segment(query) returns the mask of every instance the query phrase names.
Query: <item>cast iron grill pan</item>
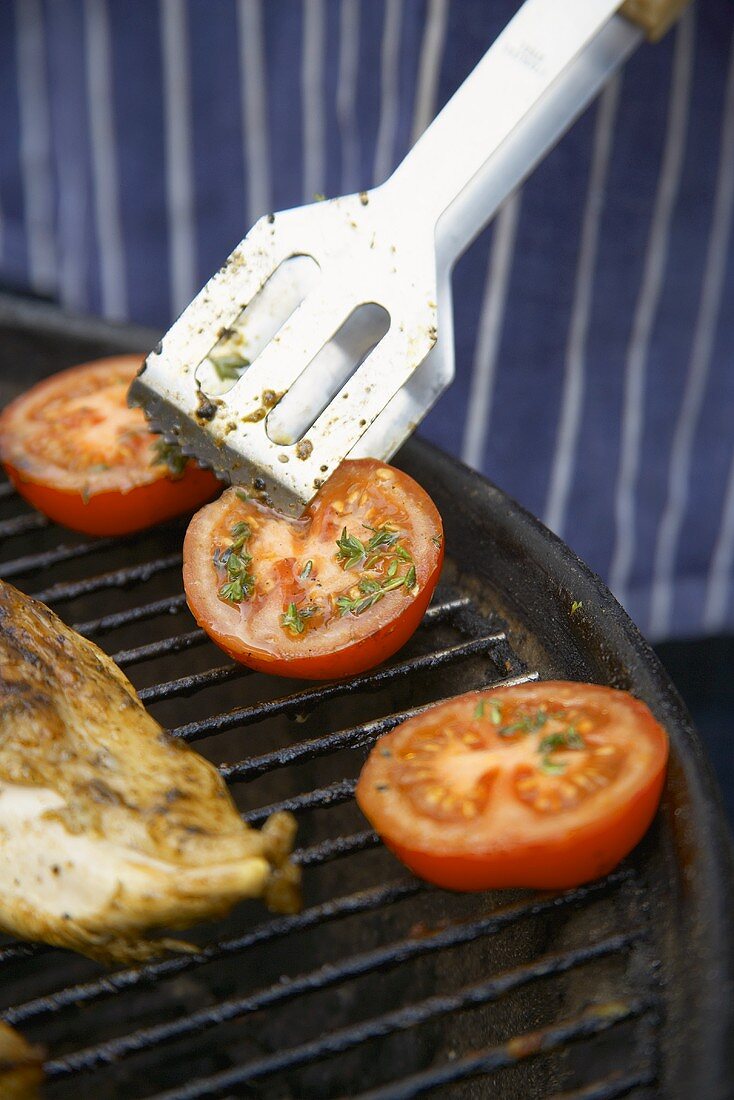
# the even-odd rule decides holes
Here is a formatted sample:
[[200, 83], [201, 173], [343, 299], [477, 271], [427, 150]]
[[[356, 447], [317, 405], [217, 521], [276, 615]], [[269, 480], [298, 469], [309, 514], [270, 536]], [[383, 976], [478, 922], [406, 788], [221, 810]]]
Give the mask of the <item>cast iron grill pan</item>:
[[[276, 808], [290, 808], [299, 818], [299, 859], [305, 871], [305, 908], [297, 917], [272, 917], [257, 903], [242, 904], [227, 920], [188, 932], [200, 950], [113, 972], [42, 944], [0, 943], [1, 1016], [47, 1048], [48, 1097], [410, 1097], [423, 1095], [602, 1100], [621, 1097], [731, 1097], [731, 862], [726, 831], [709, 769], [677, 697], [650, 651], [601, 583], [557, 540], [497, 489], [427, 445], [413, 441], [398, 460], [430, 492], [445, 519], [447, 566], [426, 620], [411, 643], [385, 666], [347, 682], [315, 685], [269, 678], [234, 665], [195, 627], [180, 590], [180, 550], [185, 523], [178, 521], [129, 539], [87, 539], [54, 526], [28, 509], [7, 484], [0, 485], [0, 575], [37, 597], [115, 657], [157, 719], [220, 766], [246, 819], [258, 825]], [[421, 707], [464, 690], [537, 677], [583, 679], [630, 689], [647, 702], [672, 735], [673, 756], [664, 804], [648, 837], [624, 864], [605, 880], [557, 895], [518, 891], [457, 896], [417, 882], [385, 852], [353, 803], [353, 789], [362, 761], [376, 737]], [[151, 335], [65, 318], [50, 307], [0, 303], [0, 392], [3, 402], [43, 374], [103, 354], [151, 346]]]

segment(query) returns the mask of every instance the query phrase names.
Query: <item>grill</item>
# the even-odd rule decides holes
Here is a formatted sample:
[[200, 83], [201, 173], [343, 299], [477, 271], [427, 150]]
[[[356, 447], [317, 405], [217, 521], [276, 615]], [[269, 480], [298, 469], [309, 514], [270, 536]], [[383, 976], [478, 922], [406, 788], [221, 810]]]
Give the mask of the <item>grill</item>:
[[[305, 909], [297, 916], [271, 917], [256, 903], [243, 904], [228, 919], [192, 931], [198, 951], [111, 972], [81, 958], [37, 944], [0, 943], [0, 1015], [47, 1049], [48, 1096], [191, 1097], [217, 1096], [402, 1098], [432, 1093], [444, 1096], [610, 1100], [614, 1097], [725, 1098], [734, 1092], [732, 1045], [731, 859], [728, 838], [709, 769], [680, 702], [647, 646], [603, 586], [571, 552], [501, 492], [429, 446], [413, 441], [398, 461], [429, 490], [445, 518], [447, 561], [442, 582], [419, 633], [388, 665], [346, 682], [316, 686], [271, 679], [228, 662], [192, 622], [180, 589], [180, 548], [185, 524], [177, 522], [126, 540], [89, 540], [49, 525], [0, 484], [0, 574], [44, 601], [115, 657], [159, 721], [219, 765], [247, 821], [258, 825], [273, 809], [290, 809], [299, 816], [299, 860], [305, 871]], [[648, 837], [620, 868], [603, 881], [560, 894], [513, 892], [453, 895], [415, 881], [384, 851], [353, 803], [354, 784], [363, 758], [376, 737], [432, 702], [476, 687], [551, 676], [595, 681], [629, 689], [646, 701], [671, 734], [673, 754], [664, 804]], [[64, 317], [49, 306], [0, 302], [0, 391], [3, 401], [49, 371], [102, 354], [151, 346], [152, 335]]]

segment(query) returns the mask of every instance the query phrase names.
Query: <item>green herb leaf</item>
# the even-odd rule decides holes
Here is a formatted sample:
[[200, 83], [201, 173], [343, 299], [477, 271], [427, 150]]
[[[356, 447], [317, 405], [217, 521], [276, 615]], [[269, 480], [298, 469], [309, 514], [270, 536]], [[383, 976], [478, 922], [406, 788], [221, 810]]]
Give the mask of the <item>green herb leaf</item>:
[[338, 548], [337, 559], [346, 571], [361, 563], [366, 555], [366, 550], [362, 541], [355, 536], [347, 533], [346, 527], [344, 527], [341, 536], [336, 543]]
[[382, 589], [382, 584], [376, 579], [368, 577], [363, 577], [359, 583], [359, 588], [362, 593], [367, 594], [371, 594]]
[[366, 548], [368, 552], [373, 552], [378, 549], [385, 548], [390, 548], [394, 546], [402, 536], [400, 532], [385, 525], [379, 529], [368, 527], [368, 529], [373, 531], [373, 534], [367, 543]]
[[585, 748], [586, 744], [583, 738], [572, 726], [567, 731], [562, 731], [544, 736], [540, 741], [538, 745], [538, 751], [544, 754], [547, 754], [560, 749], [580, 750]]
[[393, 560], [390, 564], [387, 570], [387, 577], [391, 578], [395, 576], [398, 568], [398, 564], [397, 560]]
[[540, 766], [542, 771], [551, 775], [564, 773], [566, 769], [566, 764], [561, 762], [555, 762], [551, 760], [550, 756], [547, 755], [542, 758]]
[[299, 610], [294, 602], [290, 602], [286, 611], [281, 618], [281, 625], [283, 629], [288, 629], [294, 634], [299, 635], [303, 633], [305, 629], [305, 621], [314, 615], [317, 609], [313, 606], [306, 607]]
[[479, 719], [484, 718], [485, 709], [485, 705], [484, 700], [479, 700], [476, 705], [474, 712], [474, 718]]
[[495, 725], [500, 725], [502, 719], [501, 716], [501, 708], [499, 704], [494, 701], [490, 703], [490, 720]]
[[545, 710], [540, 709], [533, 715], [528, 715], [509, 725], [501, 727], [498, 731], [499, 736], [506, 737], [511, 736], [517, 733], [531, 733], [536, 731], [546, 724], [549, 716]]
[[236, 380], [240, 377], [243, 370], [250, 365], [250, 361], [237, 353], [230, 353], [215, 357], [211, 354], [208, 358], [221, 381]]
[[232, 529], [232, 549], [236, 551], [241, 550], [245, 543], [248, 541], [252, 534], [251, 529], [246, 522], [242, 521], [235, 524]]
[[300, 579], [303, 580], [307, 579], [310, 575], [313, 567], [313, 562], [310, 558], [305, 564], [302, 569], [300, 575]]
[[239, 522], [234, 525], [231, 532], [232, 544], [223, 551], [216, 551], [214, 557], [214, 566], [226, 568], [229, 580], [219, 588], [219, 595], [222, 599], [232, 603], [238, 603], [251, 595], [254, 590], [255, 581], [254, 576], [249, 570], [253, 558], [244, 548], [246, 542], [251, 536], [251, 529], [247, 523]]
[[437, 547], [441, 547], [443, 536], [439, 534], [432, 536], [432, 540]]
[[171, 477], [175, 479], [182, 478], [189, 460], [177, 444], [170, 443], [161, 437], [152, 444], [153, 456], [150, 465], [167, 465]]
[[416, 586], [416, 573], [415, 566], [411, 565], [404, 579], [405, 588], [409, 590]]
[[583, 601], [573, 601], [571, 607], [571, 615], [575, 614], [582, 609], [583, 605]]

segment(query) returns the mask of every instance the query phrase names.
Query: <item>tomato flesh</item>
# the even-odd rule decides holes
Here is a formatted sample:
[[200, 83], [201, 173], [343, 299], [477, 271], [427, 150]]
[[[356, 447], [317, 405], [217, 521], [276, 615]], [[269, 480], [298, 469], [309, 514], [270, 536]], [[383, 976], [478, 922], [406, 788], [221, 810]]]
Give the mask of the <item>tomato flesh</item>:
[[417, 875], [449, 889], [468, 890], [507, 887], [566, 888], [606, 875], [639, 842], [653, 819], [662, 791], [668, 754], [667, 736], [645, 705], [626, 693], [594, 685], [548, 682], [474, 692], [440, 704], [405, 722], [377, 742], [361, 774], [357, 788], [357, 802], [391, 851]]
[[216, 492], [220, 484], [211, 472], [200, 469], [194, 462], [187, 463], [180, 476], [173, 476], [167, 464], [156, 459], [156, 437], [151, 435], [142, 410], [128, 408], [125, 395], [141, 361], [136, 355], [112, 357], [76, 366], [45, 379], [7, 406], [0, 416], [0, 460], [20, 495], [56, 522], [91, 535], [119, 535], [142, 529], [200, 506]]
[[[336, 678], [358, 673], [384, 660], [404, 644], [418, 627], [439, 577], [443, 556], [442, 520], [429, 497], [408, 475], [372, 459], [346, 461], [320, 491], [301, 520], [287, 519], [232, 488], [193, 517], [184, 542], [184, 585], [189, 606], [197, 621], [228, 655], [256, 669], [282, 675], [313, 679]], [[246, 593], [237, 585], [237, 577], [245, 578]], [[247, 529], [246, 543], [242, 540], [243, 523]]]

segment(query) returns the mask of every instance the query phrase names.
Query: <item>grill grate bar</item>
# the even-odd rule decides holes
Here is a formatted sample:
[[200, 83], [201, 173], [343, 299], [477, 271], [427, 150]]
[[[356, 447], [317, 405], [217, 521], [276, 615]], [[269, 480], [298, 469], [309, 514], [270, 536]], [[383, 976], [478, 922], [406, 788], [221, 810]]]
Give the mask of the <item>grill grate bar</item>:
[[[188, 696], [204, 688], [226, 682], [241, 675], [249, 674], [251, 670], [239, 664], [226, 665], [168, 681], [142, 689], [138, 693], [142, 701], [150, 703], [181, 696]], [[460, 597], [449, 599], [430, 606], [424, 616], [423, 625], [430, 625], [440, 622], [466, 607], [469, 602], [467, 598]], [[319, 692], [320, 700], [323, 696], [323, 688], [306, 689], [307, 692]], [[348, 683], [351, 691], [355, 681], [351, 679]]]
[[333, 783], [325, 787], [306, 792], [260, 808], [249, 811], [241, 816], [249, 825], [259, 825], [267, 819], [272, 813], [284, 811], [296, 812], [318, 808], [323, 808], [344, 803], [353, 798], [357, 780], [345, 779]]
[[0, 577], [6, 579], [30, 573], [51, 567], [60, 563], [85, 557], [100, 550], [105, 550], [115, 545], [118, 541], [113, 538], [101, 538], [91, 542], [72, 545], [62, 544], [48, 551], [26, 555], [0, 564]]
[[159, 573], [181, 566], [181, 554], [177, 553], [142, 563], [122, 568], [76, 581], [62, 582], [31, 594], [35, 599], [48, 604], [66, 602], [100, 591], [113, 588], [123, 588], [146, 581]]
[[200, 629], [190, 631], [115, 653], [111, 657], [119, 667], [126, 667], [136, 664], [193, 648], [206, 644], [209, 640], [204, 631]]
[[[402, 722], [423, 712], [436, 704], [426, 703], [326, 735], [287, 745], [277, 750], [230, 764], [222, 764], [218, 770], [228, 782], [248, 782], [276, 768], [307, 761], [347, 748], [359, 747], [370, 743]], [[499, 680], [492, 686], [507, 686], [537, 679], [537, 673], [528, 673], [523, 675]], [[261, 708], [241, 708], [253, 712], [264, 712], [264, 717], [271, 713], [267, 704]], [[172, 732], [179, 737], [182, 730], [189, 727], [180, 727]], [[280, 702], [294, 700], [294, 695]], [[387, 668], [383, 674], [391, 671]]]
[[251, 675], [253, 670], [241, 664], [230, 664], [209, 669], [200, 673], [192, 674], [162, 683], [139, 689], [137, 694], [143, 703], [153, 703], [177, 697], [192, 695], [205, 688], [221, 684], [243, 676]]
[[140, 1029], [121, 1037], [77, 1051], [61, 1059], [47, 1063], [45, 1069], [49, 1080], [96, 1068], [173, 1041], [265, 1008], [284, 1003], [302, 995], [332, 987], [353, 979], [392, 968], [413, 959], [461, 945], [494, 933], [507, 926], [586, 898], [619, 882], [618, 876], [611, 876], [606, 880], [559, 895], [545, 896], [529, 902], [512, 905], [475, 919], [451, 923], [430, 934], [412, 937], [323, 966], [318, 969], [275, 984], [245, 997], [230, 999], [167, 1022]]
[[302, 867], [316, 866], [379, 846], [381, 840], [373, 830], [365, 830], [352, 834], [329, 839], [306, 848], [296, 850], [293, 854], [293, 859]]
[[[490, 1003], [518, 988], [546, 977], [558, 975], [592, 960], [622, 951], [631, 945], [635, 936], [619, 935], [595, 944], [562, 954], [547, 955], [534, 962], [500, 974], [484, 982], [462, 988], [456, 993], [431, 997], [420, 1002], [324, 1035], [313, 1041], [256, 1060], [160, 1095], [157, 1100], [193, 1100], [198, 1097], [221, 1095], [235, 1086], [277, 1072], [294, 1069], [349, 1050], [365, 1042], [417, 1026], [435, 1018]], [[379, 1089], [375, 1095], [395, 1096], [390, 1085], [390, 1091]], [[528, 1056], [528, 1051], [518, 1051], [518, 1057]]]
[[[573, 1042], [594, 1037], [624, 1022], [641, 1017], [654, 1007], [649, 1001], [635, 1000], [626, 1004], [617, 1002], [605, 1005], [594, 1005], [576, 1017], [515, 1037], [507, 1042], [410, 1076], [385, 1087], [374, 1089], [359, 1095], [359, 1100], [408, 1100], [426, 1092], [475, 1076], [487, 1074], [514, 1065], [528, 1057], [557, 1050]], [[186, 1092], [172, 1094], [183, 1097]]]
[[48, 519], [40, 513], [36, 512], [32, 512], [16, 516], [0, 521], [0, 538], [8, 538], [24, 534], [47, 527], [49, 523]]
[[32, 958], [38, 955], [52, 952], [53, 948], [45, 943], [19, 941], [10, 944], [0, 949], [0, 966], [25, 958]]
[[129, 624], [146, 620], [162, 614], [174, 614], [186, 607], [186, 600], [185, 593], [155, 601], [123, 611], [107, 615], [81, 623], [73, 624], [73, 629], [89, 638], [106, 633]]
[[483, 653], [504, 639], [503, 632], [493, 632], [477, 639], [473, 639], [439, 650], [377, 669], [346, 680], [341, 680], [304, 689], [290, 695], [261, 703], [255, 706], [240, 707], [174, 728], [172, 734], [188, 742], [283, 713], [302, 713], [304, 709], [333, 698], [362, 691], [377, 690], [391, 681], [424, 671], [431, 671], [458, 660]]
[[133, 988], [154, 984], [161, 980], [230, 956], [241, 954], [255, 946], [308, 930], [335, 920], [384, 908], [431, 889], [428, 885], [418, 880], [413, 879], [406, 881], [393, 881], [379, 887], [343, 896], [304, 910], [297, 915], [274, 918], [237, 937], [213, 943], [194, 954], [182, 953], [143, 965], [112, 973], [12, 1007], [2, 1012], [2, 1018], [16, 1027], [35, 1019], [48, 1017], [68, 1008], [88, 1004]]
[[617, 1071], [602, 1080], [598, 1080], [590, 1084], [574, 1090], [556, 1094], [548, 1100], [612, 1100], [629, 1095], [634, 1089], [651, 1085], [656, 1082], [657, 1076], [652, 1068], [638, 1070], [631, 1074]]

